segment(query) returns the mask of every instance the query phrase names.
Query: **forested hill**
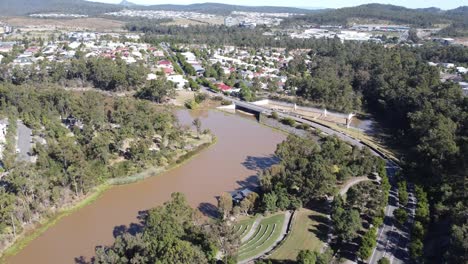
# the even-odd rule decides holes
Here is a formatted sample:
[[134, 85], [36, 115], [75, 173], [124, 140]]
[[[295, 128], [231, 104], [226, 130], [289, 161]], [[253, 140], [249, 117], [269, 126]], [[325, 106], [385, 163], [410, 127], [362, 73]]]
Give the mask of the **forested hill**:
[[467, 6], [445, 11], [437, 8], [411, 9], [399, 6], [379, 4], [367, 4], [364, 5], [353, 7], [337, 9], [331, 9], [304, 16], [293, 18], [290, 22], [294, 23], [307, 22], [305, 23], [328, 24], [337, 24], [344, 25], [359, 21], [360, 20], [383, 20], [391, 23], [411, 25], [421, 27], [429, 27], [439, 23], [459, 23], [468, 17], [468, 10]]
[[26, 15], [31, 13], [44, 12], [58, 12], [94, 15], [102, 14], [106, 12], [118, 11], [124, 8], [143, 10], [164, 10], [185, 11], [200, 12], [213, 14], [228, 15], [233, 11], [260, 12], [272, 13], [276, 12], [287, 13], [304, 13], [302, 14], [317, 12], [317, 10], [302, 9], [298, 8], [286, 7], [260, 6], [247, 6], [233, 5], [214, 3], [206, 3], [186, 5], [157, 5], [145, 6], [133, 4], [123, 1], [124, 5], [120, 4], [107, 4], [82, 0], [0, 0], [0, 15]]
[[19, 15], [27, 15], [32, 13], [47, 12], [55, 12], [70, 13], [92, 15], [96, 15], [108, 12], [117, 11], [121, 10], [123, 6], [95, 2], [91, 2], [83, 0], [0, 0], [0, 15], [6, 15], [10, 16]]

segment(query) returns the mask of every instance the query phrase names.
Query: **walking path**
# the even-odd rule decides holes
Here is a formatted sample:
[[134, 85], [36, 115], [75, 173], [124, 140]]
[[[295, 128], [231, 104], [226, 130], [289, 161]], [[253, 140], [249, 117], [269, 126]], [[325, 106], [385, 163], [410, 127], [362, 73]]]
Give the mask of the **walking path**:
[[271, 246], [266, 249], [258, 254], [252, 257], [242, 261], [238, 262], [238, 264], [244, 264], [253, 262], [253, 260], [257, 259], [265, 255], [271, 251], [282, 241], [286, 238], [288, 226], [292, 216], [292, 214], [290, 211], [286, 211], [285, 214], [285, 220], [284, 220], [280, 235], [278, 237], [275, 242], [271, 244]]
[[364, 176], [360, 177], [356, 177], [349, 180], [340, 188], [339, 194], [342, 196], [344, 196], [351, 187], [361, 182], [366, 181], [370, 181], [370, 179], [368, 177]]
[[249, 231], [245, 236], [241, 238], [241, 243], [243, 243], [247, 241], [254, 235], [257, 228], [259, 224], [262, 219], [262, 217], [257, 217], [252, 225], [252, 226]]

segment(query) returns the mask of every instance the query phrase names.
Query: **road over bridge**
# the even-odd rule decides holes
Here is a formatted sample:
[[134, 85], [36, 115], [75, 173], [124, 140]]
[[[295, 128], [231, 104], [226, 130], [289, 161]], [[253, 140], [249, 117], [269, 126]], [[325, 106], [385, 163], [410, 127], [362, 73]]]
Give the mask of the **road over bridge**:
[[[383, 225], [378, 229], [377, 247], [375, 248], [369, 261], [370, 264], [376, 264], [380, 258], [385, 257], [389, 259], [392, 264], [408, 263], [410, 260], [408, 252], [408, 247], [410, 240], [410, 232], [414, 216], [414, 209], [416, 205], [413, 187], [408, 190], [409, 195], [412, 202], [412, 208], [410, 208], [409, 220], [403, 228], [398, 228], [394, 223], [393, 211], [398, 207], [398, 193], [395, 174], [400, 168], [398, 165], [383, 153], [371, 146], [343, 132], [337, 131], [327, 126], [302, 117], [298, 115], [281, 112], [277, 112], [278, 116], [282, 118], [290, 118], [300, 123], [306, 124], [314, 128], [319, 130], [328, 135], [333, 135], [353, 146], [361, 147], [368, 147], [373, 155], [381, 157], [387, 161], [387, 174], [392, 185], [392, 189], [390, 193], [389, 202], [385, 210], [385, 217]], [[238, 108], [244, 109], [261, 114], [270, 115], [273, 111], [265, 107], [220, 94], [216, 94], [226, 100], [231, 101]], [[202, 91], [209, 93], [213, 93], [207, 88], [203, 86]]]

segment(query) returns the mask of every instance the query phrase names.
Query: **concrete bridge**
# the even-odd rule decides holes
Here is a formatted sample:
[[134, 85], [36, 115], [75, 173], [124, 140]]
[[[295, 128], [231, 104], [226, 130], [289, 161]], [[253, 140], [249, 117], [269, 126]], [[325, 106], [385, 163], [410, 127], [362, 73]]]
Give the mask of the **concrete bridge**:
[[[348, 135], [343, 132], [339, 132], [334, 130], [330, 127], [326, 125], [321, 124], [312, 120], [303, 118], [300, 116], [282, 112], [276, 112], [280, 118], [289, 118], [295, 120], [296, 122], [308, 125], [323, 132], [328, 135], [334, 135], [351, 145], [357, 146], [361, 148], [365, 146], [369, 148], [374, 155], [387, 159], [385, 155], [376, 149], [359, 140]], [[237, 109], [255, 114], [259, 120], [261, 114], [267, 115], [271, 115], [272, 110], [261, 105], [243, 101], [230, 97], [223, 95], [221, 95], [224, 100], [232, 101], [232, 105], [222, 107], [222, 108], [235, 110]], [[221, 94], [216, 94], [219, 96]]]

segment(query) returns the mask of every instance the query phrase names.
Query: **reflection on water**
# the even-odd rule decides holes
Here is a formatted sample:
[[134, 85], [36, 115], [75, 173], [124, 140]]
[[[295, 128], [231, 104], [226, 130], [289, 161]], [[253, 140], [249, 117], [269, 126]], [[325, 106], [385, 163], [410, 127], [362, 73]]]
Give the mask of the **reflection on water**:
[[123, 225], [138, 228], [137, 216], [139, 212], [158, 206], [169, 199], [172, 192], [183, 192], [192, 206], [200, 209], [207, 215], [213, 214], [216, 209], [216, 197], [225, 192], [257, 184], [256, 174], [260, 170], [272, 164], [275, 160], [273, 154], [277, 144], [283, 140], [286, 136], [267, 127], [257, 124], [255, 120], [251, 120], [234, 115], [215, 111], [200, 110], [198, 111], [179, 111], [177, 115], [183, 125], [191, 125], [193, 119], [197, 117], [201, 119], [203, 129], [208, 128], [217, 136], [218, 142], [185, 164], [162, 175], [150, 178], [140, 182], [122, 186], [117, 186], [107, 191], [94, 203], [64, 218], [31, 243], [17, 255], [8, 259], [6, 263], [49, 263], [75, 263], [75, 257], [81, 260], [90, 258], [94, 252], [94, 247], [98, 245], [109, 244], [113, 241], [113, 232], [119, 232]]
[[372, 121], [374, 120], [366, 119], [365, 120], [363, 119], [353, 118], [351, 121], [351, 126], [355, 128], [359, 129], [367, 133], [371, 134], [375, 131], [374, 124], [375, 126], [375, 122]]

